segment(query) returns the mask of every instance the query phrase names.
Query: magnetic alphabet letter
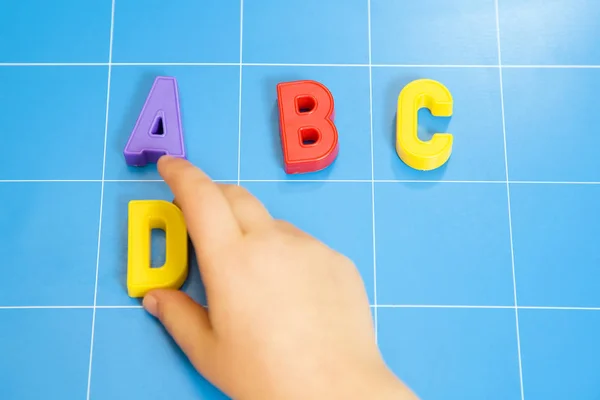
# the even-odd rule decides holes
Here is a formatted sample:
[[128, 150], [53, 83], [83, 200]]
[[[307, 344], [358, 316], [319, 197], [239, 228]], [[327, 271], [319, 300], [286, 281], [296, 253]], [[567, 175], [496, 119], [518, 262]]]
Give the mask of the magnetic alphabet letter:
[[338, 134], [334, 121], [334, 99], [329, 90], [323, 84], [313, 81], [298, 81], [277, 84], [278, 103], [280, 115], [280, 129], [285, 171], [289, 174], [315, 172], [326, 168], [334, 161], [338, 154]]
[[[183, 215], [180, 209], [172, 203], [160, 200], [138, 200], [129, 202], [128, 243], [128, 253], [127, 284], [129, 296], [135, 298], [144, 296], [150, 289], [165, 288], [179, 289], [187, 278], [188, 266], [187, 232]], [[166, 236], [166, 260], [164, 265], [158, 268], [151, 268], [151, 229], [164, 229]]]
[[144, 166], [148, 163], [156, 163], [163, 154], [181, 158], [186, 158], [185, 152], [177, 82], [174, 77], [162, 77], [158, 76], [155, 80], [124, 151], [126, 163], [131, 166]]
[[437, 81], [426, 79], [420, 79], [410, 83], [401, 91], [398, 102], [397, 119], [397, 131], [396, 150], [402, 161], [412, 168], [419, 170], [433, 170], [443, 165], [449, 158], [452, 152], [453, 136], [448, 133], [435, 133], [431, 140], [426, 142], [420, 140], [417, 135], [418, 123], [418, 110], [424, 107], [428, 108], [434, 116], [452, 116], [453, 100], [451, 94], [447, 88]]

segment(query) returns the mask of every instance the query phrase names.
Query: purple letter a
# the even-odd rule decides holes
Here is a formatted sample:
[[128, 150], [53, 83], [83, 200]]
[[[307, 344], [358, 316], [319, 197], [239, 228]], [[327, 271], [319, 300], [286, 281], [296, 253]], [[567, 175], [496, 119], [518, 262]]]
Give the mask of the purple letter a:
[[131, 166], [144, 166], [148, 163], [156, 163], [162, 155], [168, 155], [185, 159], [185, 154], [177, 82], [174, 77], [162, 77], [158, 76], [155, 80], [124, 151], [126, 163]]

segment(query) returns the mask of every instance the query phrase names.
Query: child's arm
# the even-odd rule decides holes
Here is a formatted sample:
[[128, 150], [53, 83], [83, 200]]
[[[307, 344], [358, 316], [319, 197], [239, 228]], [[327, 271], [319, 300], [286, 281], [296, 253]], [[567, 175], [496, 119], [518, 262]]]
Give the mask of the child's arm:
[[158, 317], [200, 373], [230, 397], [246, 400], [390, 399], [417, 399], [387, 368], [376, 346], [369, 304], [361, 278], [352, 262], [315, 239], [287, 223], [273, 219], [258, 200], [236, 185], [216, 185], [206, 175], [186, 161], [163, 156], [158, 163], [159, 171], [175, 195], [175, 200], [182, 210], [196, 251], [208, 299], [208, 311], [180, 291], [158, 290], [149, 293], [144, 300], [144, 306], [152, 314]]

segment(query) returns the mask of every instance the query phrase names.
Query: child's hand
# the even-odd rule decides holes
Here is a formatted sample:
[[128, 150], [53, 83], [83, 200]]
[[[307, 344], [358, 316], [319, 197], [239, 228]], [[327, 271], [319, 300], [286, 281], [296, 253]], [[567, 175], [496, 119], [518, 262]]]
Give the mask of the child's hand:
[[217, 185], [187, 161], [163, 156], [158, 163], [160, 173], [175, 195], [175, 200], [183, 212], [189, 233], [194, 245], [206, 289], [209, 309], [205, 309], [180, 291], [158, 290], [150, 292], [144, 300], [144, 306], [152, 314], [157, 316], [200, 373], [230, 397], [243, 400], [394, 399], [415, 399], [414, 395], [400, 383], [383, 362], [375, 342], [370, 309], [361, 278], [351, 261], [289, 224], [273, 219], [261, 203], [242, 188], [234, 185]]

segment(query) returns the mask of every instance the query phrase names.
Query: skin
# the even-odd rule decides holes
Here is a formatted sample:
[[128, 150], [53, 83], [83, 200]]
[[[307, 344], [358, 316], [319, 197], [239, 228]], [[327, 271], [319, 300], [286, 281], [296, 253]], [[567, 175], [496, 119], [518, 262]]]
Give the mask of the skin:
[[187, 161], [165, 156], [158, 161], [159, 172], [174, 194], [176, 204], [181, 208], [196, 252], [207, 293], [208, 311], [182, 292], [175, 290], [153, 290], [146, 295], [142, 304], [148, 312], [158, 318], [198, 371], [231, 398], [242, 400], [351, 399], [412, 400], [418, 399], [386, 366], [376, 344], [368, 299], [360, 275], [350, 260], [288, 223], [274, 219], [260, 202], [240, 186], [216, 184], [205, 174]]

